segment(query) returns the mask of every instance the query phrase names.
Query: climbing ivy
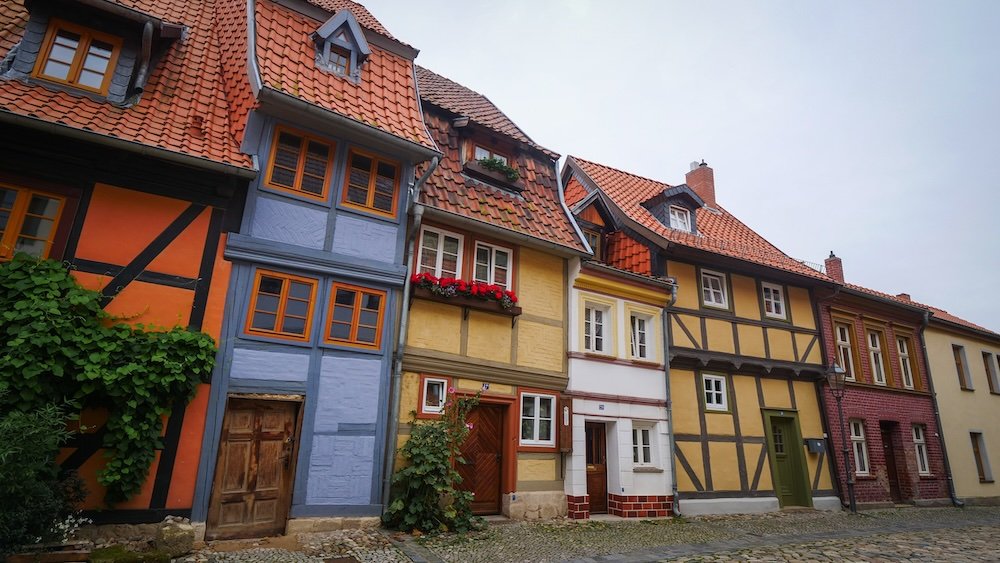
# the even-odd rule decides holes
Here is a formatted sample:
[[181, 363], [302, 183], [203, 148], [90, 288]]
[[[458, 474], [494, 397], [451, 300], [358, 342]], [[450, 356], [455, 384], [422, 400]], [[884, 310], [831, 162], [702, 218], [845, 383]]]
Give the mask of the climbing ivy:
[[417, 423], [414, 412], [412, 429], [409, 438], [399, 451], [407, 464], [393, 476], [394, 498], [383, 516], [383, 521], [387, 526], [406, 531], [418, 531], [431, 534], [450, 531], [462, 532], [482, 526], [481, 519], [472, 515], [471, 506], [473, 492], [456, 490], [462, 479], [455, 467], [455, 463], [466, 463], [461, 456], [461, 446], [473, 427], [466, 420], [467, 415], [479, 402], [479, 395], [455, 398], [454, 389], [449, 389], [449, 398], [439, 420]]
[[38, 260], [25, 254], [16, 254], [11, 261], [0, 265], [0, 385], [6, 385], [10, 392], [0, 397], [0, 412], [15, 409], [29, 412], [53, 403], [70, 402], [75, 408], [104, 407], [108, 412], [104, 442], [108, 462], [98, 481], [107, 488], [105, 500], [109, 505], [125, 500], [140, 490], [161, 442], [162, 420], [175, 402], [190, 400], [198, 384], [212, 372], [216, 350], [212, 337], [180, 327], [165, 330], [139, 325], [132, 327], [102, 310], [100, 293], [81, 287], [66, 268], [54, 260]]

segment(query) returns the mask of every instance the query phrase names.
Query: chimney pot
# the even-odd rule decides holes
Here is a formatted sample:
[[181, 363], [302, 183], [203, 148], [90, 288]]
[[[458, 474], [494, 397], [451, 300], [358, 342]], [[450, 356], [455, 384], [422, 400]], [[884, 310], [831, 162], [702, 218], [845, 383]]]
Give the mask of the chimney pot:
[[714, 208], [716, 204], [714, 178], [714, 170], [702, 160], [700, 163], [692, 162], [692, 168], [686, 175], [685, 183], [709, 206]]
[[825, 261], [825, 269], [828, 276], [843, 284], [844, 282], [844, 274], [842, 260], [831, 251], [830, 256]]

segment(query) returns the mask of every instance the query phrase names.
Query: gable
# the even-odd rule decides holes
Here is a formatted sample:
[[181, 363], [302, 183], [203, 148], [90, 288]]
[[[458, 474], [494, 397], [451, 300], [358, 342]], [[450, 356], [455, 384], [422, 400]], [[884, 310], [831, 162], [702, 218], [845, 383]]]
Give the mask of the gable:
[[605, 226], [605, 221], [596, 207], [596, 203], [593, 203], [578, 214], [578, 218], [584, 221], [603, 227]]

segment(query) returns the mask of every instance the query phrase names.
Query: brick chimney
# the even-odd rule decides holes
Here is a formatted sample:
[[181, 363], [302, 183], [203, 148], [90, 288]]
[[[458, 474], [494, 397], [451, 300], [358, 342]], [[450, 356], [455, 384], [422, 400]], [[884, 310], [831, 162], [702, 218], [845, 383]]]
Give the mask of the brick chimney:
[[900, 293], [896, 295], [896, 296], [901, 299], [907, 301], [912, 301], [911, 296], [910, 294], [906, 293]]
[[699, 163], [695, 162], [691, 162], [691, 169], [686, 175], [686, 183], [709, 207], [715, 207], [716, 203], [714, 179], [714, 171], [703, 160]]
[[830, 256], [825, 261], [825, 269], [827, 275], [841, 283], [844, 283], [844, 276], [842, 260], [831, 251]]

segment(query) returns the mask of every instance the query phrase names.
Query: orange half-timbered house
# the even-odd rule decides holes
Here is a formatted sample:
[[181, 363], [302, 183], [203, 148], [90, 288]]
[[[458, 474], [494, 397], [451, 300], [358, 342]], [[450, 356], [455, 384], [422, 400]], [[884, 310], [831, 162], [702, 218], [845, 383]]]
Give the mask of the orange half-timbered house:
[[[189, 3], [178, 0], [99, 2], [17, 2], [0, 6], [0, 245], [0, 261], [18, 252], [65, 261], [83, 286], [103, 292], [106, 311], [136, 323], [163, 327], [186, 326], [219, 337], [230, 268], [220, 257], [227, 231], [238, 229], [246, 184], [255, 174], [250, 158], [240, 153], [231, 133], [210, 3]], [[192, 505], [209, 385], [206, 381], [189, 404], [176, 404], [164, 423], [163, 449], [158, 451], [141, 492], [110, 510], [91, 513], [96, 521], [131, 522], [158, 521], [168, 514], [188, 515]], [[106, 461], [101, 452], [103, 413], [85, 410], [81, 421], [89, 430], [75, 438], [59, 457], [63, 468], [79, 470], [90, 491], [84, 509], [102, 508], [103, 490], [95, 477]]]

